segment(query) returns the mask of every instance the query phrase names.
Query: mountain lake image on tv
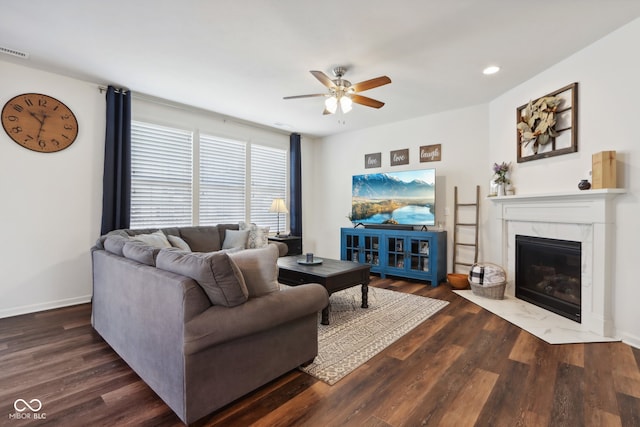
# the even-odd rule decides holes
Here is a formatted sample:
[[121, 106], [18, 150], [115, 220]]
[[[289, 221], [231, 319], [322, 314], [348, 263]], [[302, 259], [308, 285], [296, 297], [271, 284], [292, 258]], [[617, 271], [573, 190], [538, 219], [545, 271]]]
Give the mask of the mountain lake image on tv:
[[375, 224], [430, 225], [435, 225], [435, 169], [425, 169], [419, 170], [355, 175], [352, 179], [352, 205], [351, 220], [364, 225]]

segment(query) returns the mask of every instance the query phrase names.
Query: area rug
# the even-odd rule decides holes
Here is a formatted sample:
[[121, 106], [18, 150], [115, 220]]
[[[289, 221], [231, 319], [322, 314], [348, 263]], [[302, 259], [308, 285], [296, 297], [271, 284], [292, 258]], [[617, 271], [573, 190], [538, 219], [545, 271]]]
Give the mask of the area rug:
[[448, 302], [430, 298], [378, 288], [369, 287], [369, 308], [361, 309], [361, 286], [356, 286], [331, 295], [330, 325], [320, 325], [320, 314], [318, 319], [319, 335], [319, 353], [312, 364], [299, 369], [329, 384], [333, 385], [448, 304]]

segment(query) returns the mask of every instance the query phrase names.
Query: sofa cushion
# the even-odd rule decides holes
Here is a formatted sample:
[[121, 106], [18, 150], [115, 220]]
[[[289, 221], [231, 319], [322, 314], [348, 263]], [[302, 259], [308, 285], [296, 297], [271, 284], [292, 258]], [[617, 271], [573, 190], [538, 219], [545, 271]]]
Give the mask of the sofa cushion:
[[278, 270], [277, 261], [279, 254], [278, 248], [274, 245], [268, 245], [267, 247], [258, 249], [241, 251], [228, 254], [229, 258], [236, 264], [243, 276], [248, 292], [249, 298], [262, 296], [279, 290], [279, 285], [277, 281], [278, 275]]
[[236, 230], [227, 229], [225, 232], [225, 237], [224, 241], [222, 245], [222, 249], [233, 249], [237, 248], [241, 249], [245, 249], [249, 232], [248, 230]]
[[140, 241], [148, 245], [157, 247], [158, 248], [167, 248], [172, 247], [168, 240], [165, 234], [162, 231], [158, 230], [154, 232], [149, 234], [138, 234], [131, 237], [130, 239]]
[[246, 248], [253, 249], [265, 247], [268, 245], [268, 239], [269, 227], [261, 227], [254, 224], [247, 224], [244, 222], [239, 222], [239, 230], [248, 230], [249, 232]]
[[228, 254], [224, 252], [200, 253], [191, 253], [173, 249], [162, 249], [156, 259], [156, 266], [161, 269], [192, 278], [201, 286], [209, 298], [212, 304], [230, 307], [239, 305], [247, 301], [248, 295], [247, 287], [242, 275], [232, 265]]
[[143, 242], [134, 240], [130, 240], [123, 245], [123, 256], [149, 266], [155, 266], [155, 261], [160, 248], [154, 246], [148, 245]]
[[169, 235], [180, 236], [180, 227], [165, 227], [167, 228], [162, 228], [161, 231], [168, 237]]
[[221, 250], [221, 244], [219, 234], [216, 226], [194, 226], [192, 227], [182, 227], [180, 230], [180, 237], [188, 244], [192, 251], [197, 252], [211, 252]]
[[123, 248], [126, 243], [130, 241], [129, 237], [124, 237], [121, 235], [117, 235], [108, 235], [105, 239], [103, 244], [106, 251], [115, 254], [119, 256], [123, 256]]
[[178, 236], [174, 235], [167, 235], [167, 238], [172, 247], [191, 252], [191, 248], [190, 247], [183, 239]]
[[226, 234], [226, 230], [239, 230], [239, 224], [235, 223], [236, 224], [218, 224], [216, 225], [217, 229], [218, 229], [220, 242], [224, 242], [224, 241]]

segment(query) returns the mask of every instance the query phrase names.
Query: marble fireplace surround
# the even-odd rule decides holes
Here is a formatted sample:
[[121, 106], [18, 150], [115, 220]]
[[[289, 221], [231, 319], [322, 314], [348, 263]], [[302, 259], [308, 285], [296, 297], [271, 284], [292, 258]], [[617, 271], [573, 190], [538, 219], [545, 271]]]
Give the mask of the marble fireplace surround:
[[[552, 344], [586, 342], [616, 341], [611, 313], [613, 278], [613, 252], [615, 248], [615, 196], [625, 193], [625, 189], [602, 189], [576, 192], [494, 197], [490, 199], [494, 205], [493, 228], [497, 232], [492, 242], [497, 245], [497, 258], [506, 269], [508, 280], [504, 300], [492, 300], [473, 295], [471, 291], [457, 291], [460, 295], [466, 298]], [[581, 294], [582, 323], [577, 323], [515, 297], [515, 234], [582, 242], [581, 277]]]

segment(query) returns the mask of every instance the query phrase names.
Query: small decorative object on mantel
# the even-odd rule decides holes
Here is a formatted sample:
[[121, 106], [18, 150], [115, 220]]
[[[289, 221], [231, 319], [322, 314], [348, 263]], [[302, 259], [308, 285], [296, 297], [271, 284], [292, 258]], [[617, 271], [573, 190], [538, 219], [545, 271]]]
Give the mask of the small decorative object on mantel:
[[365, 168], [376, 168], [381, 167], [381, 152], [377, 153], [365, 154]]
[[587, 179], [583, 179], [579, 182], [578, 187], [581, 190], [587, 190], [591, 188], [591, 185]]
[[577, 89], [578, 83], [573, 83], [517, 108], [517, 163], [575, 152], [577, 152]]
[[617, 175], [616, 162], [616, 151], [603, 151], [592, 155], [592, 173], [593, 187], [594, 189], [615, 188], [617, 187], [617, 180], [616, 173]]
[[436, 145], [421, 146], [419, 150], [420, 156], [420, 162], [424, 162], [441, 161], [441, 144], [434, 144]]
[[409, 149], [404, 149], [400, 150], [390, 151], [390, 165], [393, 166], [408, 164], [409, 164]]
[[493, 197], [497, 196], [498, 186], [498, 185], [493, 178], [490, 181], [488, 197]]
[[494, 178], [493, 182], [497, 185], [496, 192], [497, 196], [506, 196], [506, 186], [511, 182], [506, 176], [509, 171], [510, 164], [503, 162], [500, 164], [494, 163], [493, 168], [494, 173], [496, 177]]

